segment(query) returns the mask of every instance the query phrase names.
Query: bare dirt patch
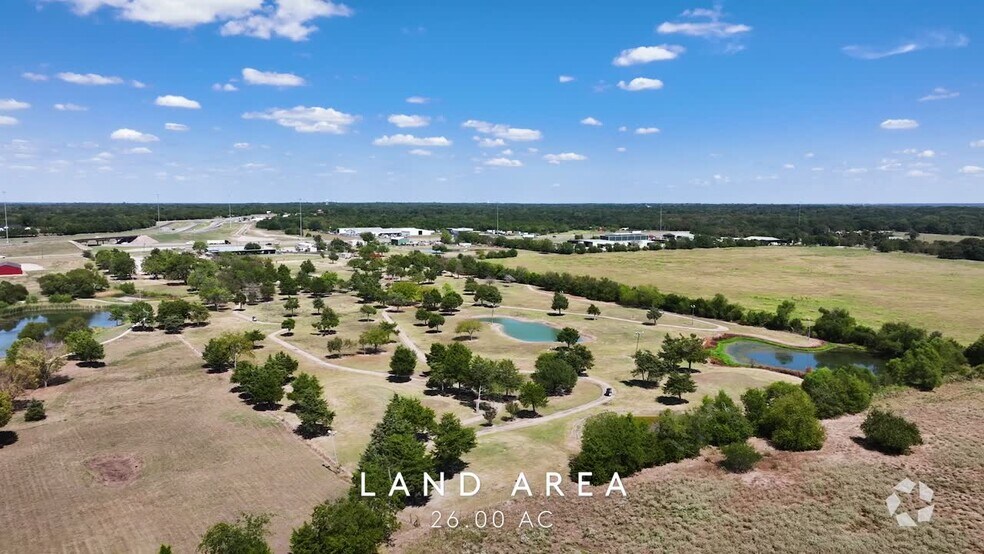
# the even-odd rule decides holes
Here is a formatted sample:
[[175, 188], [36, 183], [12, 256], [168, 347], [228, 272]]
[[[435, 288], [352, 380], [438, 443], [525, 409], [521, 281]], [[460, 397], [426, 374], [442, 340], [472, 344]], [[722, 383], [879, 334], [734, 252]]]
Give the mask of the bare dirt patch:
[[132, 454], [108, 454], [90, 459], [84, 464], [92, 473], [98, 482], [108, 486], [123, 486], [136, 480], [139, 476], [143, 463], [138, 457]]

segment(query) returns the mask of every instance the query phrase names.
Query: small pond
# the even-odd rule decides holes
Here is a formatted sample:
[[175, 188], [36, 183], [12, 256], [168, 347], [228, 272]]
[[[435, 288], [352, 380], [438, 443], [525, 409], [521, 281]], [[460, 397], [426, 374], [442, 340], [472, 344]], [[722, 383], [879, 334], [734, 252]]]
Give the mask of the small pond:
[[838, 348], [822, 351], [810, 351], [784, 347], [751, 340], [739, 339], [725, 344], [724, 352], [739, 364], [752, 366], [780, 368], [796, 372], [805, 372], [809, 369], [855, 365], [864, 367], [877, 372], [885, 362], [861, 350], [846, 348]]
[[477, 320], [495, 325], [499, 325], [504, 333], [508, 336], [517, 340], [528, 342], [557, 342], [557, 334], [559, 329], [543, 323], [518, 319], [507, 317], [484, 317]]
[[95, 328], [107, 328], [114, 327], [118, 324], [112, 320], [108, 311], [87, 312], [79, 311], [63, 311], [45, 312], [41, 311], [5, 319], [0, 319], [0, 356], [5, 355], [7, 348], [16, 340], [19, 333], [30, 322], [47, 322], [52, 329], [74, 317], [81, 317], [87, 320], [89, 326]]

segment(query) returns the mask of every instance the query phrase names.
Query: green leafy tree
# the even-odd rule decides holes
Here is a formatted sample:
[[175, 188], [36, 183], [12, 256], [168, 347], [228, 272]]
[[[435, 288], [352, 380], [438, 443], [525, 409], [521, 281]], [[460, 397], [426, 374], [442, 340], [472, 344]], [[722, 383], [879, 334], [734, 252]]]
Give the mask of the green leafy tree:
[[578, 480], [578, 473], [585, 472], [591, 473], [590, 480], [593, 485], [600, 485], [609, 482], [616, 472], [622, 477], [631, 475], [655, 463], [655, 437], [647, 428], [645, 423], [629, 414], [621, 415], [610, 412], [606, 412], [591, 417], [586, 421], [582, 434], [580, 452], [571, 459], [569, 466], [572, 480]]
[[968, 363], [972, 366], [976, 366], [984, 364], [984, 334], [982, 334], [975, 342], [968, 346], [964, 352], [965, 357]]
[[654, 387], [658, 387], [661, 380], [668, 374], [672, 372], [676, 369], [676, 364], [657, 355], [648, 350], [640, 350], [633, 355], [635, 366], [631, 373], [633, 377], [641, 379], [649, 383]]
[[686, 393], [691, 393], [696, 391], [696, 385], [689, 372], [673, 372], [669, 374], [662, 390], [669, 395], [673, 395], [682, 400], [682, 395]]
[[457, 310], [461, 307], [464, 301], [461, 295], [453, 291], [448, 291], [442, 296], [440, 304], [440, 309], [445, 312], [453, 312]]
[[923, 442], [917, 426], [900, 416], [876, 408], [871, 410], [861, 426], [862, 431], [868, 444], [880, 451], [891, 454], [908, 454], [912, 446], [921, 445]]
[[530, 381], [525, 383], [519, 388], [518, 400], [523, 406], [530, 407], [535, 416], [537, 413], [537, 407], [543, 407], [547, 405], [548, 401], [547, 393], [544, 387], [538, 383]]
[[17, 336], [18, 339], [30, 339], [37, 342], [40, 342], [44, 340], [50, 328], [49, 324], [45, 322], [29, 322], [20, 331]]
[[102, 360], [105, 356], [104, 347], [93, 336], [90, 329], [75, 331], [66, 338], [66, 345], [71, 353], [80, 362], [90, 364]]
[[325, 302], [323, 298], [317, 297], [312, 302], [314, 310], [320, 315], [325, 307]]
[[32, 422], [44, 420], [46, 417], [44, 402], [40, 400], [33, 399], [28, 402], [25, 412], [25, 416], [24, 418], [26, 422]]
[[560, 292], [555, 292], [552, 299], [551, 308], [554, 311], [558, 314], [563, 314], [564, 310], [568, 309], [569, 305], [569, 301], [567, 297]]
[[[770, 400], [759, 424], [772, 444], [780, 450], [801, 451], [821, 449], [826, 437], [824, 430], [816, 416], [816, 409], [808, 395], [797, 386], [784, 390]], [[770, 396], [768, 387], [766, 395]]]
[[4, 427], [9, 422], [12, 417], [13, 411], [13, 401], [9, 392], [0, 390], [0, 428]]
[[255, 349], [256, 343], [260, 341], [264, 340], [265, 336], [262, 331], [257, 329], [254, 329], [244, 332], [244, 338], [250, 342]]
[[539, 355], [535, 363], [535, 371], [531, 376], [532, 380], [539, 384], [551, 395], [559, 395], [566, 394], [572, 391], [577, 381], [578, 375], [575, 369], [555, 352], [547, 352]]
[[870, 404], [875, 387], [875, 376], [866, 368], [853, 366], [833, 369], [821, 368], [810, 372], [805, 375], [801, 385], [803, 389], [810, 397], [817, 409], [818, 418], [824, 419], [836, 417], [846, 413], [854, 414], [864, 411]]
[[296, 326], [296, 321], [291, 318], [285, 318], [281, 324], [281, 329], [285, 330], [288, 335], [293, 333], [293, 331]]
[[594, 366], [594, 357], [592, 352], [585, 346], [581, 344], [573, 344], [571, 347], [564, 348], [557, 352], [558, 356], [572, 367], [579, 375], [585, 373]]
[[706, 396], [702, 399], [701, 405], [689, 413], [691, 426], [701, 442], [715, 446], [722, 446], [733, 443], [743, 442], [754, 434], [754, 428], [737, 404], [722, 390], [713, 398]]
[[243, 513], [235, 523], [218, 523], [207, 530], [198, 546], [198, 552], [205, 554], [269, 554], [273, 552], [266, 542], [265, 537], [268, 533], [267, 528], [270, 518], [266, 515], [255, 515]]
[[932, 390], [942, 384], [944, 360], [937, 349], [928, 341], [922, 341], [904, 353], [902, 357], [891, 360], [887, 363], [882, 374], [883, 379], [890, 383], [908, 385], [924, 391]]
[[109, 310], [110, 318], [114, 321], [119, 325], [124, 323], [128, 320], [130, 312], [129, 308], [124, 305], [113, 305]]
[[456, 472], [464, 466], [461, 457], [473, 449], [477, 444], [476, 434], [474, 429], [463, 426], [458, 417], [450, 413], [445, 413], [441, 418], [434, 431], [434, 458], [437, 469], [450, 472]]
[[359, 338], [359, 343], [370, 352], [375, 353], [379, 352], [382, 345], [387, 344], [390, 340], [392, 333], [388, 328], [381, 325], [377, 325], [363, 332]]
[[288, 315], [292, 317], [296, 315], [296, 313], [300, 306], [299, 301], [296, 297], [290, 297], [285, 300], [284, 304], [284, 308], [288, 313]]
[[319, 321], [316, 323], [316, 327], [322, 334], [326, 334], [336, 327], [340, 326], [340, 318], [334, 309], [326, 308], [321, 314]]
[[402, 345], [398, 345], [396, 348], [390, 361], [390, 369], [389, 373], [396, 378], [409, 379], [413, 374], [417, 362], [417, 358], [413, 350]]
[[446, 320], [442, 315], [435, 313], [430, 315], [427, 321], [427, 327], [437, 332], [440, 332], [440, 327], [445, 324]]
[[660, 318], [662, 317], [663, 313], [658, 307], [654, 305], [647, 310], [646, 315], [647, 320], [649, 321], [651, 325], [655, 325]]
[[587, 314], [589, 315], [591, 319], [597, 319], [601, 314], [601, 310], [593, 303], [588, 306], [587, 310]]
[[442, 300], [442, 294], [437, 288], [429, 288], [423, 292], [422, 297], [421, 306], [428, 311], [435, 311], [440, 308]]
[[481, 321], [470, 319], [469, 320], [465, 320], [458, 323], [455, 328], [455, 332], [459, 334], [466, 334], [470, 340], [474, 338], [474, 334], [480, 331], [483, 326]]
[[326, 502], [315, 507], [310, 521], [293, 531], [290, 542], [290, 551], [294, 554], [375, 554], [380, 546], [388, 540], [398, 524], [391, 508], [382, 502], [363, 499], [344, 498]]
[[557, 341], [563, 343], [568, 347], [571, 347], [577, 343], [581, 337], [578, 330], [570, 327], [565, 327], [557, 332]]
[[762, 455], [745, 442], [737, 442], [720, 447], [724, 458], [721, 465], [733, 473], [744, 473], [750, 471], [758, 461], [762, 459]]
[[360, 314], [362, 315], [364, 320], [368, 321], [372, 321], [372, 318], [377, 314], [377, 310], [372, 305], [366, 304], [361, 306], [359, 310]]

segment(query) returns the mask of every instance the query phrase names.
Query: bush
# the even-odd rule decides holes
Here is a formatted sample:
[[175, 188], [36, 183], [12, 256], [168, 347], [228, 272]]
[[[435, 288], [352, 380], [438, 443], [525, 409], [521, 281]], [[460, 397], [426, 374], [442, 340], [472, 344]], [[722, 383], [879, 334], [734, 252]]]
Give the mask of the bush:
[[46, 415], [43, 401], [33, 399], [28, 402], [25, 414], [25, 421], [29, 422], [40, 421], [46, 418]]
[[721, 451], [724, 457], [721, 465], [733, 473], [744, 473], [749, 471], [754, 467], [752, 466], [764, 457], [751, 446], [744, 442], [737, 442], [721, 447]]
[[848, 413], [853, 414], [863, 412], [870, 404], [875, 384], [874, 374], [862, 367], [851, 366], [833, 369], [823, 368], [808, 373], [803, 379], [802, 388], [810, 397], [816, 407], [818, 417], [824, 419], [836, 417]]
[[816, 408], [808, 394], [799, 387], [785, 382], [775, 382], [759, 392], [747, 391], [743, 397], [747, 416], [755, 424], [758, 436], [769, 439], [776, 448], [782, 450], [800, 451], [820, 449], [825, 440], [825, 432], [816, 416]]
[[923, 443], [918, 427], [900, 416], [876, 408], [871, 410], [860, 427], [869, 445], [879, 451], [891, 454], [903, 454], [908, 453], [911, 447]]
[[752, 436], [753, 430], [752, 426], [734, 401], [722, 390], [715, 398], [704, 397], [700, 406], [691, 413], [692, 422], [702, 442], [715, 446], [720, 446], [735, 443], [740, 443]]
[[65, 304], [73, 302], [73, 296], [66, 294], [52, 294], [49, 298], [49, 302], [56, 304]]
[[654, 437], [643, 422], [634, 418], [631, 414], [623, 415], [607, 412], [592, 417], [586, 422], [583, 433], [581, 451], [571, 459], [569, 466], [572, 480], [577, 481], [577, 474], [581, 472], [591, 473], [590, 482], [596, 486], [610, 481], [614, 472], [624, 477], [654, 464]]

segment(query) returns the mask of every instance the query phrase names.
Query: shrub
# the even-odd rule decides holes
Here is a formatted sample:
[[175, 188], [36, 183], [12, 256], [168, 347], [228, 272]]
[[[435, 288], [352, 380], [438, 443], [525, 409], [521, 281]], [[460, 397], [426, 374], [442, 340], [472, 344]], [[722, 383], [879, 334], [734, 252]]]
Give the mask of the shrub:
[[781, 396], [772, 401], [763, 419], [767, 428], [772, 429], [769, 437], [772, 444], [779, 450], [797, 451], [816, 450], [822, 447], [825, 440], [825, 431], [816, 416], [816, 409], [812, 402], [807, 394], [797, 389], [798, 394], [792, 393]]
[[11, 418], [13, 413], [13, 404], [11, 396], [7, 392], [0, 391], [0, 427], [5, 426]]
[[65, 304], [73, 302], [73, 297], [68, 294], [53, 294], [49, 296], [49, 301], [54, 304]]
[[846, 413], [854, 414], [864, 411], [870, 404], [875, 384], [875, 376], [868, 370], [861, 367], [852, 366], [833, 369], [823, 368], [808, 373], [803, 379], [802, 388], [810, 397], [816, 407], [818, 417], [824, 419], [836, 417]]
[[908, 453], [911, 447], [923, 443], [918, 427], [900, 416], [876, 408], [871, 410], [860, 427], [869, 445], [877, 450], [891, 454], [903, 454]]
[[750, 471], [757, 462], [762, 459], [762, 455], [751, 446], [744, 442], [737, 442], [721, 447], [721, 451], [724, 457], [721, 465], [733, 473], [744, 473]]
[[25, 414], [25, 421], [30, 422], [39, 421], [45, 419], [46, 415], [43, 401], [33, 399], [28, 402]]
[[705, 395], [700, 406], [691, 412], [692, 423], [702, 442], [715, 446], [720, 446], [735, 443], [740, 443], [748, 439], [753, 433], [752, 425], [732, 399], [722, 390], [713, 399]]
[[577, 480], [577, 474], [581, 472], [591, 472], [590, 482], [595, 485], [609, 482], [615, 472], [622, 477], [632, 474], [646, 467], [653, 465], [654, 437], [643, 422], [634, 418], [631, 414], [623, 415], [607, 412], [591, 417], [586, 423], [583, 431], [581, 451], [571, 459], [569, 466], [572, 480]]

